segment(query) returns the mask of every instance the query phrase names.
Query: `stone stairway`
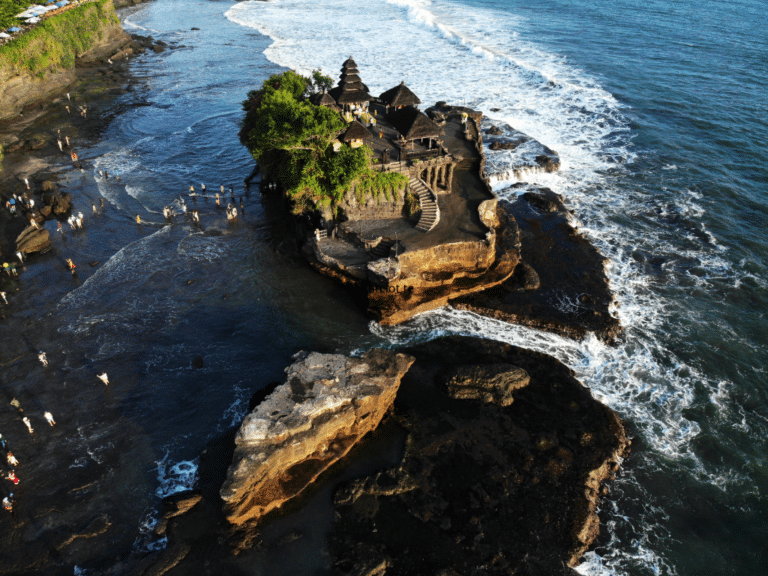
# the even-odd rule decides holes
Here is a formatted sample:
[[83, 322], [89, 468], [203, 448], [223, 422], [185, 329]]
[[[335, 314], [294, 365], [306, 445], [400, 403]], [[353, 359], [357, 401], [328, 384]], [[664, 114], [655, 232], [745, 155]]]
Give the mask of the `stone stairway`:
[[428, 232], [435, 228], [439, 222], [440, 216], [436, 196], [423, 180], [411, 177], [409, 180], [410, 191], [418, 195], [421, 209], [421, 216], [418, 224], [416, 228], [424, 232]]
[[395, 244], [395, 240], [388, 240], [383, 240], [374, 248], [369, 252], [371, 256], [372, 260], [376, 260], [389, 257], [391, 250], [392, 246]]

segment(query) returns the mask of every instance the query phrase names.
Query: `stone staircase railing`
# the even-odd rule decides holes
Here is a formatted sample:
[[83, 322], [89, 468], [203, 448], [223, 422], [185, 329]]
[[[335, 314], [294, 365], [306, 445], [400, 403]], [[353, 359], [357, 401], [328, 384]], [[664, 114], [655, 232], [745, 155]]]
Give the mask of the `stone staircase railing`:
[[440, 218], [439, 208], [437, 202], [437, 196], [428, 186], [423, 180], [411, 177], [409, 181], [410, 190], [414, 193], [418, 195], [422, 213], [418, 224], [416, 228], [424, 232], [428, 232], [435, 228], [439, 222]]

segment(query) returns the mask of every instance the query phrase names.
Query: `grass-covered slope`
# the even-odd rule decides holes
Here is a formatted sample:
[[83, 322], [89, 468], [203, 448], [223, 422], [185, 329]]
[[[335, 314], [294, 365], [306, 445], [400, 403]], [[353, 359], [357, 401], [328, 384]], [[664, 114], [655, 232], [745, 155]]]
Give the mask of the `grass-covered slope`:
[[[0, 80], [10, 74], [18, 74], [27, 72], [42, 78], [48, 70], [73, 68], [76, 57], [88, 51], [102, 39], [110, 28], [120, 25], [111, 0], [100, 0], [73, 8], [55, 16], [46, 19], [30, 31], [0, 47]], [[30, 2], [26, 2], [16, 13], [20, 12], [28, 6]], [[5, 2], [15, 2], [15, 0], [1, 0]]]

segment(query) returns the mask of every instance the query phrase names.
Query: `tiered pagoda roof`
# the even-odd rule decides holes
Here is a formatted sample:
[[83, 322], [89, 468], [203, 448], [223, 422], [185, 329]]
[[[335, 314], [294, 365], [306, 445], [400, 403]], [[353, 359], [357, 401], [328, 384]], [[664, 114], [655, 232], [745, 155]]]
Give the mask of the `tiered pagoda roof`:
[[351, 56], [342, 66], [339, 85], [330, 91], [330, 94], [339, 105], [352, 104], [359, 104], [370, 101], [371, 99], [367, 86], [362, 83], [357, 66]]

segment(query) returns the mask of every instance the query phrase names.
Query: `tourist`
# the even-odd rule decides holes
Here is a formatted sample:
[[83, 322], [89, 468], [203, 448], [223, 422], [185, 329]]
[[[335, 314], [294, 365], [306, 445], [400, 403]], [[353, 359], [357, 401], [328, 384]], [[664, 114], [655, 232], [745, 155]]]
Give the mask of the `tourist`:
[[58, 221], [57, 226], [57, 231], [61, 234], [63, 234], [63, 228], [60, 221], [59, 223]]
[[44, 351], [40, 351], [38, 357], [42, 364], [46, 367], [48, 366], [48, 362], [46, 353]]
[[35, 221], [34, 217], [30, 217], [29, 219], [30, 225], [36, 228], [36, 229], [40, 229], [41, 228], [37, 222]]
[[0, 292], [0, 296], [6, 305], [9, 304], [6, 297], [6, 292], [2, 291]]
[[104, 201], [103, 198], [100, 198], [100, 204], [102, 209], [106, 208], [105, 207]]
[[27, 190], [30, 190], [30, 187], [29, 183], [28, 178], [25, 177], [24, 180], [26, 187]]
[[105, 385], [109, 385], [109, 381], [106, 372], [96, 376], [101, 380]]
[[137, 224], [141, 225], [141, 220], [140, 215], [137, 214], [136, 216], [136, 220]]
[[21, 251], [17, 251], [16, 254], [19, 259], [22, 264], [24, 261], [23, 253]]
[[61, 139], [59, 139], [61, 138], [57, 139], [57, 144], [61, 152], [63, 152], [63, 143]]
[[206, 192], [206, 187], [204, 183], [201, 183], [201, 193], [204, 195]]
[[51, 413], [52, 412], [47, 411], [45, 413], [44, 411], [44, 416], [47, 421], [51, 427], [55, 426], [56, 423]]
[[14, 397], [10, 403], [10, 404], [15, 407], [20, 414], [23, 414], [24, 412], [20, 405], [19, 401], [15, 398]]
[[13, 509], [13, 505], [12, 501], [13, 493], [10, 493], [9, 496], [3, 498], [3, 506], [5, 510], [11, 513], [12, 513]]
[[224, 195], [225, 193], [225, 188], [223, 184], [221, 184], [220, 187], [221, 194]]
[[83, 226], [83, 221], [84, 217], [82, 213], [83, 212], [79, 212], [75, 220], [78, 228], [82, 228]]
[[76, 266], [71, 259], [67, 258], [66, 261], [67, 265], [69, 269], [73, 275], [75, 274]]
[[12, 452], [8, 451], [6, 456], [8, 464], [12, 466], [18, 466], [19, 462], [12, 453]]
[[8, 475], [6, 478], [14, 483], [14, 485], [18, 485], [19, 483], [19, 478], [15, 475], [14, 471], [9, 471]]
[[[220, 194], [218, 193], [216, 193], [216, 204], [218, 208], [220, 205]], [[223, 189], [223, 186], [222, 187]]]
[[33, 198], [30, 198], [28, 202], [28, 209], [32, 210], [34, 207], [35, 203]]
[[14, 277], [18, 277], [18, 273], [16, 269], [15, 264], [11, 262], [9, 265], [11, 271], [11, 275]]
[[73, 230], [76, 230], [76, 224], [75, 217], [72, 215], [71, 214], [67, 221]]
[[97, 209], [95, 203], [92, 202], [92, 210], [93, 214], [97, 214]]
[[9, 264], [6, 262], [4, 262], [3, 265], [3, 269], [10, 277], [11, 275], [11, 273]]
[[34, 432], [30, 421], [28, 417], [26, 417], [26, 416], [22, 418], [23, 423], [25, 424], [31, 435]]
[[[189, 192], [191, 196], [194, 196], [195, 194], [194, 186], [192, 184], [189, 189]], [[205, 191], [204, 185], [203, 185], [202, 189], [204, 193], [204, 189]]]
[[0, 444], [2, 445], [3, 449], [6, 449], [6, 442], [2, 434], [0, 432]]

